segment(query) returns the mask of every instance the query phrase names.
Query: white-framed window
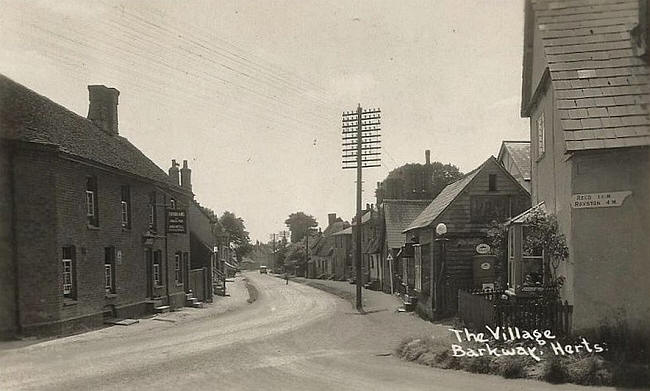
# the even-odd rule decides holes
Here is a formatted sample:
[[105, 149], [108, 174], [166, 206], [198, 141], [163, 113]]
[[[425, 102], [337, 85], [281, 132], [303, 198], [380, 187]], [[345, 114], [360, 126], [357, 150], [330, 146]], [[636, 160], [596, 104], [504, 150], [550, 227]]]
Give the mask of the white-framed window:
[[128, 185], [123, 185], [125, 186], [121, 186], [121, 204], [120, 202], [121, 210], [121, 222], [123, 228], [131, 228], [130, 207], [130, 189]]
[[121, 201], [121, 215], [122, 227], [126, 228], [127, 227], [129, 226], [128, 211], [128, 203], [124, 201]]
[[158, 263], [154, 263], [153, 266], [153, 278], [154, 284], [155, 286], [159, 286], [161, 285], [161, 281], [160, 264]]
[[105, 264], [104, 268], [105, 280], [105, 289], [106, 293], [112, 293], [113, 289], [112, 266], [111, 264]]
[[181, 253], [176, 253], [175, 256], [174, 267], [175, 265], [175, 282], [178, 283], [182, 283], [181, 259]]
[[537, 158], [540, 159], [544, 155], [545, 151], [545, 124], [544, 111], [539, 116], [536, 121], [537, 139]]
[[94, 191], [87, 190], [86, 192], [86, 196], [87, 216], [90, 217], [94, 217], [95, 213], [95, 195]]
[[162, 279], [162, 269], [161, 265], [162, 261], [162, 252], [159, 250], [153, 252], [153, 268], [152, 273], [153, 281], [155, 286], [163, 286]]
[[115, 293], [115, 247], [105, 247], [105, 253], [104, 272], [105, 292], [108, 294]]
[[99, 216], [97, 194], [97, 181], [95, 177], [86, 177], [86, 209], [87, 221], [89, 225], [95, 226], [99, 226]]
[[152, 192], [150, 195], [149, 212], [149, 226], [152, 231], [155, 232], [157, 231], [157, 224], [156, 207], [155, 209], [156, 201], [156, 192]]
[[170, 201], [170, 209], [176, 209], [176, 202], [174, 198], [171, 198]]
[[73, 247], [62, 247], [62, 266], [63, 288], [63, 293], [64, 297], [74, 298], [75, 294], [74, 266], [73, 251]]
[[415, 274], [415, 291], [422, 291], [422, 247], [418, 245], [414, 246], [415, 262], [414, 270]]

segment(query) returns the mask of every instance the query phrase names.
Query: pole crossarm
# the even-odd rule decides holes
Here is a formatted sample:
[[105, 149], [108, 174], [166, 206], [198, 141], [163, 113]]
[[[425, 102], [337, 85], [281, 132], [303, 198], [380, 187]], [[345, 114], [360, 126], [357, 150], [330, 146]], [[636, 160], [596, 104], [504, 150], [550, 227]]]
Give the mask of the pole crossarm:
[[[381, 155], [380, 138], [381, 112], [380, 108], [363, 109], [359, 103], [357, 110], [342, 112], [342, 169], [356, 169], [357, 173], [356, 188], [356, 219], [357, 223], [361, 222], [362, 216], [362, 172], [364, 168], [380, 167]], [[355, 255], [354, 259], [356, 287], [356, 307], [359, 312], [363, 312], [362, 291], [364, 280], [362, 273], [361, 232], [362, 225], [358, 223], [355, 233]]]

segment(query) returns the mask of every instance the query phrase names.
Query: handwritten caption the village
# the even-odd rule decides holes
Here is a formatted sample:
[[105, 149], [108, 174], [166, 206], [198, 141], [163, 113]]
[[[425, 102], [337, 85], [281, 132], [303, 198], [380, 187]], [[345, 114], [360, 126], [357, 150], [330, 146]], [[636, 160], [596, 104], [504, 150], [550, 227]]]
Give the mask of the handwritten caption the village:
[[[581, 338], [576, 344], [564, 344], [559, 342], [551, 330], [523, 330], [516, 327], [492, 327], [485, 325], [487, 333], [474, 333], [465, 328], [461, 330], [457, 329], [449, 329], [454, 335], [459, 344], [451, 344], [452, 352], [454, 357], [510, 356], [528, 356], [539, 362], [546, 351], [558, 355], [570, 355], [583, 352], [590, 353], [601, 353], [607, 349], [601, 344], [588, 342], [585, 338]], [[471, 344], [471, 346], [464, 346], [460, 344]], [[520, 346], [511, 346], [516, 343]]]

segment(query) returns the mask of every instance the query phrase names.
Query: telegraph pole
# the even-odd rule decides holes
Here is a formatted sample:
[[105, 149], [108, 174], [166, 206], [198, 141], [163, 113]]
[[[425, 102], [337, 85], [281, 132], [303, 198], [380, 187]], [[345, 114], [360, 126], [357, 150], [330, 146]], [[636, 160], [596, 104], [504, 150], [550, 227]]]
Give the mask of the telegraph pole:
[[359, 312], [363, 312], [362, 293], [363, 284], [362, 269], [361, 234], [362, 224], [362, 168], [380, 167], [380, 142], [379, 138], [380, 124], [380, 109], [373, 109], [363, 110], [359, 103], [356, 111], [343, 112], [343, 144], [343, 165], [343, 169], [357, 169], [356, 194], [356, 222], [357, 228], [355, 238], [356, 245], [355, 252], [356, 296], [356, 307]]
[[270, 238], [272, 241], [272, 258], [271, 265], [267, 265], [270, 266], [274, 271], [276, 268], [276, 234], [274, 233], [272, 234], [270, 234]]

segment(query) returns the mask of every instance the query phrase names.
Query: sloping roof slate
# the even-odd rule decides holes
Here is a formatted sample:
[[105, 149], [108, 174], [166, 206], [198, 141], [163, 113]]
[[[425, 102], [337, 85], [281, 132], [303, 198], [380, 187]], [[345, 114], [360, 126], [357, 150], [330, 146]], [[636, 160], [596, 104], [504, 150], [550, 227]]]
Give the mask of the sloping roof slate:
[[328, 226], [322, 234], [326, 237], [332, 235], [345, 229], [349, 227], [350, 225], [349, 223], [340, 219], [337, 221]]
[[460, 179], [446, 186], [441, 192], [409, 225], [403, 232], [406, 232], [411, 230], [428, 226], [443, 212], [472, 180], [478, 173], [485, 163]]
[[96, 126], [91, 121], [72, 112], [60, 105], [0, 74], [0, 138], [44, 144], [57, 145], [62, 152], [99, 163], [142, 177], [164, 183], [180, 190], [179, 186], [175, 185], [167, 174], [125, 138], [120, 136], [111, 136]]
[[631, 32], [639, 23], [639, 0], [624, 1], [620, 0], [532, 0], [535, 17], [535, 26], [540, 32], [553, 86], [556, 92], [557, 105], [568, 151], [573, 151], [650, 145], [650, 68], [647, 62], [635, 53], [635, 45]]
[[352, 233], [352, 228], [351, 226], [345, 229], [332, 234], [332, 236], [343, 235], [351, 235]]
[[402, 231], [407, 228], [412, 221], [432, 202], [428, 200], [400, 200], [384, 199], [383, 203], [385, 219], [386, 243], [388, 248], [401, 248], [405, 243], [406, 236]]
[[[504, 141], [503, 146], [508, 152], [514, 163], [517, 167], [525, 180], [531, 180], [531, 171], [530, 148], [530, 141]], [[501, 155], [498, 157], [501, 158]]]

